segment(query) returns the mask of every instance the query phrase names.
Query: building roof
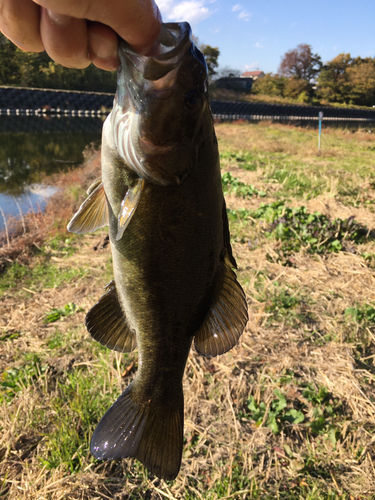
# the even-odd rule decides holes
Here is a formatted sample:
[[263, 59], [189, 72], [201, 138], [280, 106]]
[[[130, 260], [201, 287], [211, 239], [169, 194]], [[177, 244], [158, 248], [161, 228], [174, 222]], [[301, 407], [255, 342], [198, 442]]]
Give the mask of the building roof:
[[248, 71], [241, 74], [241, 77], [251, 77], [258, 76], [265, 73], [262, 72], [264, 71]]

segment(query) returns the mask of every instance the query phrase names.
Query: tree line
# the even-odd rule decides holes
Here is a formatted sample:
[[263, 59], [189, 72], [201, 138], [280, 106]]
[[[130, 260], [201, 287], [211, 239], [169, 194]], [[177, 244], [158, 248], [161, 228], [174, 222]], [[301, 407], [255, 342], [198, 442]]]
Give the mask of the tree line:
[[[0, 32], [0, 85], [22, 87], [74, 90], [114, 93], [116, 89], [117, 73], [104, 71], [97, 68], [92, 64], [84, 69], [76, 69], [66, 68], [51, 60], [45, 52], [37, 53], [22, 52]], [[215, 74], [218, 65], [219, 49], [208, 45], [199, 46], [206, 58], [210, 77]]]
[[256, 81], [251, 89], [253, 93], [293, 99], [306, 103], [314, 104], [319, 102], [336, 103], [351, 105], [370, 106], [375, 106], [375, 58], [368, 57], [364, 58], [360, 57], [353, 58], [350, 54], [341, 53], [324, 65], [319, 54], [314, 54], [310, 45], [306, 44], [300, 44], [296, 48], [285, 53], [276, 74], [269, 73], [263, 78]]
[[[285, 53], [276, 74], [267, 73], [264, 78], [258, 79], [252, 87], [252, 93], [296, 100], [303, 103], [337, 103], [350, 105], [375, 106], [375, 57], [361, 58], [342, 53], [324, 65], [319, 54], [314, 54], [310, 45], [301, 43], [296, 48]], [[91, 65], [84, 69], [74, 69], [66, 68], [52, 61], [45, 52], [37, 53], [22, 52], [0, 32], [0, 85], [103, 92], [116, 92], [116, 72], [103, 71]], [[217, 73], [219, 49], [208, 45], [199, 45], [196, 37], [195, 42], [205, 56], [209, 71], [209, 76], [212, 81]], [[228, 75], [235, 76], [241, 72], [229, 69]], [[221, 71], [223, 77], [225, 72]]]
[[97, 68], [92, 64], [84, 69], [74, 69], [66, 68], [52, 61], [45, 52], [37, 53], [22, 52], [0, 32], [0, 85], [56, 89], [89, 91], [100, 92], [115, 92], [116, 86], [116, 72], [110, 72], [101, 70]]

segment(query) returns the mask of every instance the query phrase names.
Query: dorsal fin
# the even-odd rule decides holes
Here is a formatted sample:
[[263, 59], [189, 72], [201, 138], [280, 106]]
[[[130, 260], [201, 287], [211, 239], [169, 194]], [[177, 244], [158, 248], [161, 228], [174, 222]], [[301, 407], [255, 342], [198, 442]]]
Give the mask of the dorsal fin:
[[119, 302], [114, 280], [106, 286], [106, 292], [99, 300], [89, 311], [86, 316], [86, 325], [87, 329], [93, 338], [98, 342], [110, 349], [122, 352], [129, 352], [135, 349], [137, 344], [135, 331], [130, 328], [128, 324]]
[[70, 222], [67, 227], [68, 231], [81, 234], [94, 231], [104, 226], [108, 225], [108, 205], [103, 185], [101, 179], [97, 179], [90, 187], [87, 192], [89, 196], [82, 204], [79, 209]]
[[245, 294], [241, 286], [238, 282], [235, 273], [231, 268], [232, 264], [229, 256], [226, 254], [223, 265], [221, 269], [210, 310], [204, 322], [196, 334], [194, 341], [195, 347], [198, 352], [206, 356], [216, 356], [224, 353], [231, 349], [236, 344], [244, 329], [248, 320], [247, 304]]

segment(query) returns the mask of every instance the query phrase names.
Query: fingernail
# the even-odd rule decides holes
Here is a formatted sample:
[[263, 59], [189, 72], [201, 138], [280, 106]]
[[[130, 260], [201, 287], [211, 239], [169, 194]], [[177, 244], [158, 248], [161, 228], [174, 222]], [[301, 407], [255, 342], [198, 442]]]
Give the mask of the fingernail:
[[105, 59], [112, 57], [117, 55], [117, 48], [115, 44], [109, 39], [98, 34], [93, 32], [89, 32], [89, 45], [91, 50], [98, 58]]
[[71, 17], [69, 16], [56, 13], [50, 10], [47, 10], [48, 15], [49, 17], [55, 24], [63, 26], [69, 24], [71, 20]]

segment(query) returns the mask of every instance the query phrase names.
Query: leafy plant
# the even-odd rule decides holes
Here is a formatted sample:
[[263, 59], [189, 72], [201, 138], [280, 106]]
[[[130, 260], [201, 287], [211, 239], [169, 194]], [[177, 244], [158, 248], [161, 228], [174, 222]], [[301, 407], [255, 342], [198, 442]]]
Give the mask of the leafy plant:
[[301, 388], [301, 393], [296, 391], [299, 396], [294, 408], [291, 403], [288, 403], [285, 395], [278, 389], [274, 390], [275, 398], [267, 405], [262, 401], [257, 403], [252, 395], [247, 399], [245, 410], [239, 413], [239, 417], [253, 420], [257, 426], [264, 425], [270, 428], [274, 434], [278, 434], [285, 423], [296, 424], [302, 424], [311, 431], [314, 435], [326, 433], [334, 445], [337, 441], [339, 434], [335, 421], [341, 410], [341, 403], [338, 399], [334, 398], [325, 387], [316, 387], [308, 383]]
[[230, 221], [247, 220], [249, 219], [251, 215], [251, 211], [247, 209], [243, 208], [239, 208], [241, 209], [227, 209], [227, 214], [229, 222]]
[[269, 204], [262, 204], [257, 210], [252, 212], [251, 217], [264, 220], [270, 224], [266, 231], [282, 243], [279, 253], [288, 256], [293, 252], [297, 252], [303, 247], [310, 253], [338, 252], [343, 249], [346, 241], [350, 241], [356, 243], [362, 243], [369, 237], [367, 228], [356, 222], [353, 215], [346, 220], [336, 219], [332, 221], [326, 216], [317, 212], [312, 214], [307, 211], [305, 206], [293, 208], [285, 206], [285, 201], [279, 201]]
[[238, 196], [244, 198], [248, 198], [254, 196], [254, 195], [262, 197], [266, 196], [266, 192], [257, 190], [254, 186], [246, 184], [242, 182], [237, 178], [232, 176], [230, 172], [222, 173], [222, 182], [224, 193], [225, 195], [231, 192]]
[[287, 401], [285, 395], [281, 393], [282, 392], [276, 389], [274, 391], [276, 398], [272, 400], [268, 407], [264, 402], [256, 403], [255, 398], [251, 395], [248, 399], [246, 404], [247, 410], [239, 416], [246, 416], [251, 418], [257, 426], [264, 424], [271, 429], [274, 434], [279, 434], [283, 422], [288, 422], [294, 424], [303, 422], [305, 418], [302, 412], [293, 408], [287, 410]]
[[257, 164], [259, 161], [255, 159], [253, 152], [245, 151], [246, 152], [239, 151], [235, 152], [225, 151], [220, 153], [220, 160], [227, 160], [236, 162], [240, 168], [250, 171], [255, 171], [257, 168]]
[[346, 308], [344, 312], [345, 318], [350, 318], [358, 323], [375, 323], [375, 307], [367, 304], [356, 307], [350, 307]]
[[45, 323], [51, 323], [57, 321], [63, 317], [69, 316], [75, 313], [84, 310], [81, 308], [77, 308], [76, 304], [72, 303], [68, 303], [62, 308], [57, 308], [59, 309], [54, 308], [50, 310], [50, 311], [46, 316], [44, 322]]
[[365, 260], [366, 263], [369, 268], [374, 269], [375, 267], [375, 254], [373, 253], [368, 253], [366, 252], [362, 254], [362, 256]]

